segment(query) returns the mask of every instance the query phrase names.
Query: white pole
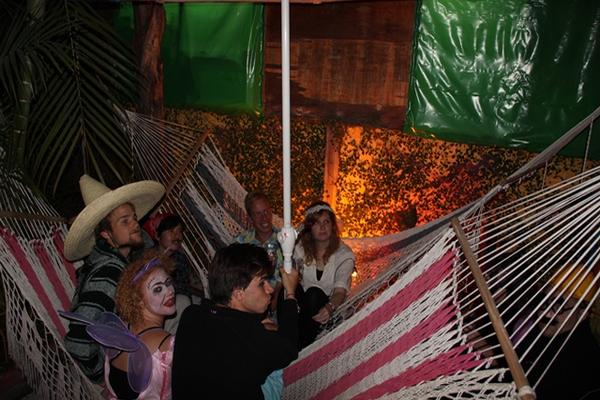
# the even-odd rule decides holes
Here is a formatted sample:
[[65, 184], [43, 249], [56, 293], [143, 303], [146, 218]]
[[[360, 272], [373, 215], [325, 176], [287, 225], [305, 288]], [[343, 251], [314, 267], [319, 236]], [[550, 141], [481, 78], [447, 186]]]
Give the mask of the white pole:
[[283, 165], [283, 210], [284, 226], [281, 232], [279, 239], [284, 257], [284, 269], [289, 272], [292, 266], [292, 255], [296, 235], [294, 230], [291, 225], [291, 188], [290, 157], [290, 65], [289, 57], [290, 49], [289, 20], [289, 0], [281, 0], [281, 23], [282, 69], [282, 123]]
[[291, 200], [290, 169], [290, 74], [290, 62], [289, 57], [290, 47], [289, 24], [289, 0], [282, 0], [281, 5], [281, 33], [282, 55], [282, 123], [283, 145], [283, 176], [284, 226], [291, 226]]

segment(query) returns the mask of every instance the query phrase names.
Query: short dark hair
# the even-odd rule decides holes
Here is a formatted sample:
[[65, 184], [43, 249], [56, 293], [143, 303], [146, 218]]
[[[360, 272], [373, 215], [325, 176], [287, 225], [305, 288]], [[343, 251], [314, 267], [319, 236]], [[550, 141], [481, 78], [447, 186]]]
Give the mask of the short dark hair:
[[174, 228], [180, 225], [184, 227], [182, 219], [177, 215], [171, 214], [164, 217], [161, 221], [156, 229], [156, 234], [159, 238], [161, 234], [166, 231]]
[[243, 243], [234, 243], [217, 251], [209, 267], [208, 280], [212, 300], [219, 304], [227, 304], [231, 301], [232, 294], [235, 289], [246, 289], [254, 277], [264, 274], [270, 276], [273, 272], [273, 266], [265, 249], [256, 245]]
[[265, 200], [266, 202], [270, 204], [270, 200], [269, 199], [265, 193], [258, 191], [254, 191], [247, 193], [244, 200], [244, 204], [246, 211], [249, 217], [251, 214], [251, 206], [256, 200], [261, 199]]

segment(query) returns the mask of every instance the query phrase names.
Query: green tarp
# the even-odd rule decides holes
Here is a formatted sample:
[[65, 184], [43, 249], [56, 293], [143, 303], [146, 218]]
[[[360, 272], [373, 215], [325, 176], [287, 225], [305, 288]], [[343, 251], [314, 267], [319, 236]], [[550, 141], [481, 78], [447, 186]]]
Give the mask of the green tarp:
[[[405, 130], [421, 136], [434, 137], [452, 141], [509, 147], [519, 147], [539, 152], [600, 105], [600, 2], [585, 0], [564, 1], [560, 0], [537, 1], [515, 0], [422, 0], [418, 5], [408, 107]], [[586, 138], [581, 136], [563, 154], [582, 156]], [[591, 156], [600, 158], [600, 140], [592, 141]]]
[[[262, 108], [263, 5], [238, 3], [232, 4], [206, 3], [204, 4], [165, 4], [166, 26], [162, 44], [162, 54], [164, 66], [164, 87], [165, 105], [172, 107], [184, 107], [208, 109], [229, 112], [243, 112], [260, 113]], [[122, 5], [115, 19], [115, 28], [126, 40], [131, 40], [133, 29], [133, 9], [131, 5]]]

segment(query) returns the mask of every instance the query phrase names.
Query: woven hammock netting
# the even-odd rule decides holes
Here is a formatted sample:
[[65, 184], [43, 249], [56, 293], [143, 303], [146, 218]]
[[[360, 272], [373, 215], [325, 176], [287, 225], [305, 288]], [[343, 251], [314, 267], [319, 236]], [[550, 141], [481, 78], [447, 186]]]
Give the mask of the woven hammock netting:
[[[589, 169], [574, 177], [502, 205], [489, 206], [490, 200], [550, 161], [560, 148], [591, 124], [600, 113], [598, 109], [556, 143], [479, 200], [446, 217], [409, 231], [383, 237], [345, 240], [356, 252], [360, 279], [347, 300], [335, 313], [315, 343], [303, 350], [297, 360], [284, 370], [284, 399], [378, 398], [425, 399], [517, 399], [516, 387], [455, 230], [450, 225], [450, 217], [458, 217], [461, 225], [531, 386], [535, 388], [566, 339], [555, 335], [545, 347], [538, 327], [545, 307], [560, 308], [576, 294], [572, 286], [555, 283], [569, 278], [582, 283], [591, 273], [594, 281], [586, 285], [583, 297], [578, 291], [578, 305], [587, 310], [598, 296], [598, 274], [592, 275], [600, 259], [600, 168]], [[68, 309], [74, 286], [74, 266], [62, 257], [62, 241], [67, 229], [55, 211], [15, 179], [4, 175], [0, 201], [2, 227], [0, 238], [0, 272], [6, 296], [10, 354], [41, 398], [71, 399], [100, 397], [99, 390], [83, 376], [61, 344], [66, 325], [56, 314], [56, 309]], [[181, 215], [186, 225], [185, 249], [193, 263], [199, 280], [206, 285], [206, 266], [215, 251], [248, 226], [242, 200], [246, 193], [225, 165], [208, 133], [129, 112], [127, 126], [130, 133], [135, 168], [139, 178], [159, 180], [168, 188], [160, 209]], [[582, 324], [584, 315], [571, 312]]]
[[0, 215], [0, 276], [5, 297], [6, 327], [9, 354], [23, 373], [29, 385], [41, 399], [101, 399], [100, 390], [85, 377], [65, 349], [62, 338], [66, 332], [66, 324], [56, 311], [69, 309], [75, 285], [75, 266], [63, 257], [63, 240], [67, 231], [67, 226], [57, 212], [15, 177], [0, 170], [0, 207], [2, 211]]

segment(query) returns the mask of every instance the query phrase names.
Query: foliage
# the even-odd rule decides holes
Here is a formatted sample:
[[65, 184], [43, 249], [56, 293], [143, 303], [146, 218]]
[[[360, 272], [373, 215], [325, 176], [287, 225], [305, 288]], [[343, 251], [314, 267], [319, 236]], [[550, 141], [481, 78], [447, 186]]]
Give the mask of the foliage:
[[[336, 214], [342, 219], [344, 236], [375, 236], [393, 233], [434, 220], [479, 198], [527, 162], [534, 154], [520, 150], [452, 143], [406, 135], [397, 131], [367, 127], [341, 126], [344, 137], [340, 154], [340, 174], [337, 184]], [[227, 116], [211, 114], [227, 127], [215, 134], [224, 160], [243, 187], [249, 190], [263, 190], [271, 196], [276, 212], [281, 215], [282, 198], [281, 145], [281, 125], [279, 119], [274, 117]], [[327, 128], [338, 130], [338, 123], [316, 122], [294, 117], [292, 121], [292, 198], [293, 224], [302, 222], [302, 213], [307, 205], [322, 195], [323, 182], [325, 139]], [[509, 200], [537, 190], [582, 171], [582, 159], [556, 157], [548, 166], [547, 171], [541, 170], [501, 195]], [[204, 112], [188, 110], [169, 110], [168, 118], [182, 124], [203, 129]], [[587, 169], [600, 163], [588, 161]]]
[[127, 139], [122, 123], [124, 105], [134, 101], [139, 78], [132, 53], [113, 32], [111, 28], [85, 1], [37, 1], [43, 8], [37, 13], [27, 9], [28, 2], [4, 2], [0, 10], [0, 101], [2, 145], [7, 155], [3, 160], [5, 168], [21, 172], [43, 190], [55, 191], [65, 173], [81, 162], [85, 173], [92, 172], [103, 180], [107, 177], [106, 170], [123, 182], [122, 170], [130, 164]]
[[[226, 127], [214, 134], [226, 164], [244, 188], [249, 191], [258, 190], [265, 192], [270, 198], [275, 212], [282, 216], [283, 204], [283, 191], [281, 127], [279, 119], [275, 117], [258, 117], [247, 115], [229, 116], [212, 114]], [[292, 219], [295, 224], [301, 223], [304, 208], [313, 201], [321, 198], [322, 194], [326, 127], [324, 123], [310, 122], [296, 117], [291, 123], [291, 165]], [[204, 112], [191, 110], [167, 110], [167, 118], [183, 125], [204, 129]]]
[[[524, 150], [504, 149], [496, 147], [462, 144], [410, 136], [396, 131], [363, 127], [349, 130], [341, 152], [340, 178], [338, 182], [337, 210], [344, 220], [345, 235], [353, 237], [360, 236], [378, 236], [397, 232], [411, 227], [412, 212], [416, 211], [417, 225], [421, 225], [443, 216], [478, 199], [526, 163], [535, 155]], [[581, 172], [583, 160], [557, 156], [548, 166], [547, 171], [540, 170], [502, 195], [510, 199], [530, 193], [563, 179]], [[587, 168], [599, 163], [588, 163]]]

